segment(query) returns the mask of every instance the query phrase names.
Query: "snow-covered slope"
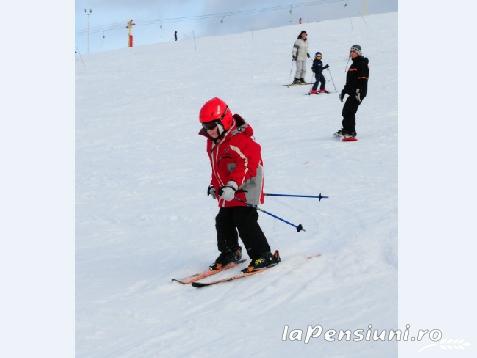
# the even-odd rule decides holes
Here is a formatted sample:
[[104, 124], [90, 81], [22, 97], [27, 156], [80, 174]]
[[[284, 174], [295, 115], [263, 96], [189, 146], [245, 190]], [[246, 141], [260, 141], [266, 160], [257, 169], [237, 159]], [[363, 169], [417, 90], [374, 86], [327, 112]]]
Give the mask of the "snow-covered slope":
[[[77, 319], [76, 348], [78, 357], [278, 357], [397, 357], [397, 343], [330, 342], [318, 338], [308, 343], [281, 340], [284, 326], [304, 330], [309, 325], [321, 325], [326, 329], [395, 328], [397, 324], [397, 13], [321, 22], [197, 40], [196, 50], [192, 41], [120, 50], [77, 59], [76, 122], [76, 307]], [[265, 161], [265, 190], [271, 192], [330, 195], [330, 199], [321, 201], [293, 198], [268, 198], [263, 208], [306, 228], [302, 233], [262, 213], [259, 221], [272, 247], [280, 249], [283, 262], [271, 271], [242, 281], [201, 289], [170, 283], [171, 277], [181, 277], [203, 269], [217, 256], [214, 221], [217, 204], [205, 195], [210, 175], [203, 137], [198, 136], [198, 110], [205, 100], [216, 95], [228, 102], [233, 112], [240, 113], [254, 128]], [[339, 91], [343, 87], [348, 48], [358, 42], [371, 62], [368, 96], [357, 113], [357, 128], [360, 142], [342, 143], [332, 139], [332, 133], [341, 127], [341, 105], [336, 94], [305, 97], [307, 87], [286, 88], [281, 85], [290, 81], [291, 46], [302, 28], [309, 32], [310, 52], [322, 51]], [[305, 260], [306, 254], [322, 253], [318, 259]]]

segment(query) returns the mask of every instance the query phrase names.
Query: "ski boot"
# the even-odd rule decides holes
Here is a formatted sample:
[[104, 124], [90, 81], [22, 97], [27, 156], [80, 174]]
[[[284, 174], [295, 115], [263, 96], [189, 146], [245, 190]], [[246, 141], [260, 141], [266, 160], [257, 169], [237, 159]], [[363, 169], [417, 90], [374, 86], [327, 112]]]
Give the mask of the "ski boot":
[[306, 84], [306, 81], [302, 78], [299, 79], [299, 84]]
[[272, 267], [278, 264], [281, 260], [278, 250], [275, 250], [274, 254], [272, 256], [271, 252], [267, 252], [263, 254], [256, 258], [252, 259], [250, 263], [247, 268], [243, 269], [242, 272], [247, 273], [264, 269]]
[[236, 263], [240, 261], [242, 257], [242, 248], [239, 246], [234, 249], [230, 251], [226, 252], [222, 252], [217, 258], [213, 264], [209, 266], [209, 270], [219, 270], [231, 263]]
[[346, 132], [348, 133], [343, 133], [343, 136], [342, 141], [346, 142], [353, 141], [357, 141], [358, 139], [356, 137], [357, 132]]
[[356, 132], [347, 132], [342, 129], [341, 129], [334, 133], [335, 138], [336, 137], [342, 137], [346, 136], [355, 138], [357, 134]]
[[320, 89], [319, 92], [320, 93], [324, 93], [329, 94], [330, 92], [324, 89]]
[[299, 78], [294, 78], [294, 80], [291, 85], [296, 85], [301, 84], [301, 82]]
[[316, 94], [320, 93], [316, 90], [312, 90], [314, 89], [310, 90], [309, 95]]
[[342, 137], [343, 135], [343, 129], [341, 129], [336, 132], [334, 134], [335, 137]]

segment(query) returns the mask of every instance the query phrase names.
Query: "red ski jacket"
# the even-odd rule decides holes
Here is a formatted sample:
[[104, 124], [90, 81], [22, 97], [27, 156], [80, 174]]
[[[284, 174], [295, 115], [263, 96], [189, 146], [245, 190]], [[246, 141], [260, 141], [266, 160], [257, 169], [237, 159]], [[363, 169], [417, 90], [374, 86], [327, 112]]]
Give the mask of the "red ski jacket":
[[264, 204], [264, 199], [263, 186], [264, 182], [263, 169], [263, 162], [261, 156], [261, 146], [254, 140], [252, 127], [248, 123], [243, 123], [238, 127], [234, 116], [234, 121], [232, 126], [222, 137], [215, 140], [207, 135], [206, 131], [202, 130], [198, 133], [207, 137], [207, 151], [210, 161], [212, 171], [210, 185], [214, 187], [216, 193], [219, 193], [220, 188], [226, 185], [228, 181], [233, 181], [238, 185], [238, 189], [235, 195], [240, 201], [234, 199], [228, 202], [218, 196], [217, 197], [219, 207], [229, 207]]

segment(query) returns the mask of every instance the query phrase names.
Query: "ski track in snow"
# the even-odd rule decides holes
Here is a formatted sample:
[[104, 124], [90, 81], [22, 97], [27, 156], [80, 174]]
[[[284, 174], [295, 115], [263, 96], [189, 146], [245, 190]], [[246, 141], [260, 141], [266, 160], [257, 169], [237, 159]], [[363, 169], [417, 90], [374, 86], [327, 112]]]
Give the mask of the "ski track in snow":
[[[337, 329], [397, 328], [397, 12], [353, 19], [353, 30], [346, 19], [277, 28], [247, 33], [197, 39], [197, 53], [191, 40], [112, 51], [83, 57], [84, 63], [77, 60], [76, 121], [76, 349], [78, 358], [183, 357], [275, 357], [279, 356], [368, 358], [397, 357], [397, 343], [333, 342], [312, 339], [309, 344], [281, 340], [284, 325], [305, 331], [308, 325]], [[214, 222], [217, 206], [205, 193], [211, 175], [203, 137], [198, 136], [198, 112], [205, 99], [219, 95], [253, 126], [265, 162], [265, 191], [331, 196], [321, 201], [297, 198], [267, 198], [263, 208], [307, 229], [301, 233], [261, 212], [259, 221], [273, 249], [279, 248], [283, 262], [269, 271], [239, 281], [198, 289], [170, 282], [170, 278], [179, 278], [204, 269], [217, 257]], [[324, 63], [329, 63], [338, 92], [343, 88], [348, 47], [359, 42], [370, 61], [369, 93], [357, 113], [358, 143], [341, 143], [331, 136], [340, 126], [342, 105], [337, 94], [304, 97], [310, 86], [283, 87], [290, 79], [291, 45], [302, 27], [309, 32], [309, 52], [323, 51]], [[210, 278], [214, 279], [238, 272], [238, 267]], [[307, 63], [307, 80], [311, 78], [311, 60]], [[321, 257], [305, 260], [306, 256], [321, 252]], [[327, 89], [334, 89], [328, 80]]]

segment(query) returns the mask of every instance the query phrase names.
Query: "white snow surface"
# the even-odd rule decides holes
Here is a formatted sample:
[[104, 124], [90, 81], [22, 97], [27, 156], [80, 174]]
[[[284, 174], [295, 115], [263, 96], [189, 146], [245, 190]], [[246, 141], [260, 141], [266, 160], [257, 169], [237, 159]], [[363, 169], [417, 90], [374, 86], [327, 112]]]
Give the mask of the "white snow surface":
[[[397, 12], [358, 18], [351, 18], [216, 37], [188, 41], [123, 49], [76, 59], [76, 357], [314, 357], [397, 357], [397, 342], [327, 342], [321, 337], [306, 343], [281, 339], [284, 327], [306, 330], [309, 325], [332, 329], [397, 328]], [[200, 289], [171, 282], [171, 278], [180, 278], [207, 268], [217, 255], [214, 219], [219, 208], [205, 193], [210, 177], [210, 167], [205, 150], [205, 138], [199, 135], [198, 113], [203, 102], [217, 95], [225, 100], [233, 112], [241, 114], [254, 128], [256, 140], [262, 145], [266, 192], [330, 195], [328, 200], [268, 197], [262, 208], [305, 227], [304, 233], [260, 212], [259, 222], [273, 249], [279, 248], [283, 262], [267, 272], [243, 280]], [[357, 112], [358, 143], [341, 143], [331, 136], [341, 125], [341, 104], [337, 94], [306, 96], [309, 86], [287, 88], [281, 85], [290, 82], [291, 48], [301, 29], [308, 30], [310, 54], [320, 50], [330, 67], [338, 92], [343, 88], [349, 47], [357, 42], [370, 60], [369, 94]], [[307, 61], [307, 80], [311, 80], [311, 61]], [[321, 252], [322, 256], [308, 261], [304, 257]], [[334, 90], [329, 80], [326, 88]]]

